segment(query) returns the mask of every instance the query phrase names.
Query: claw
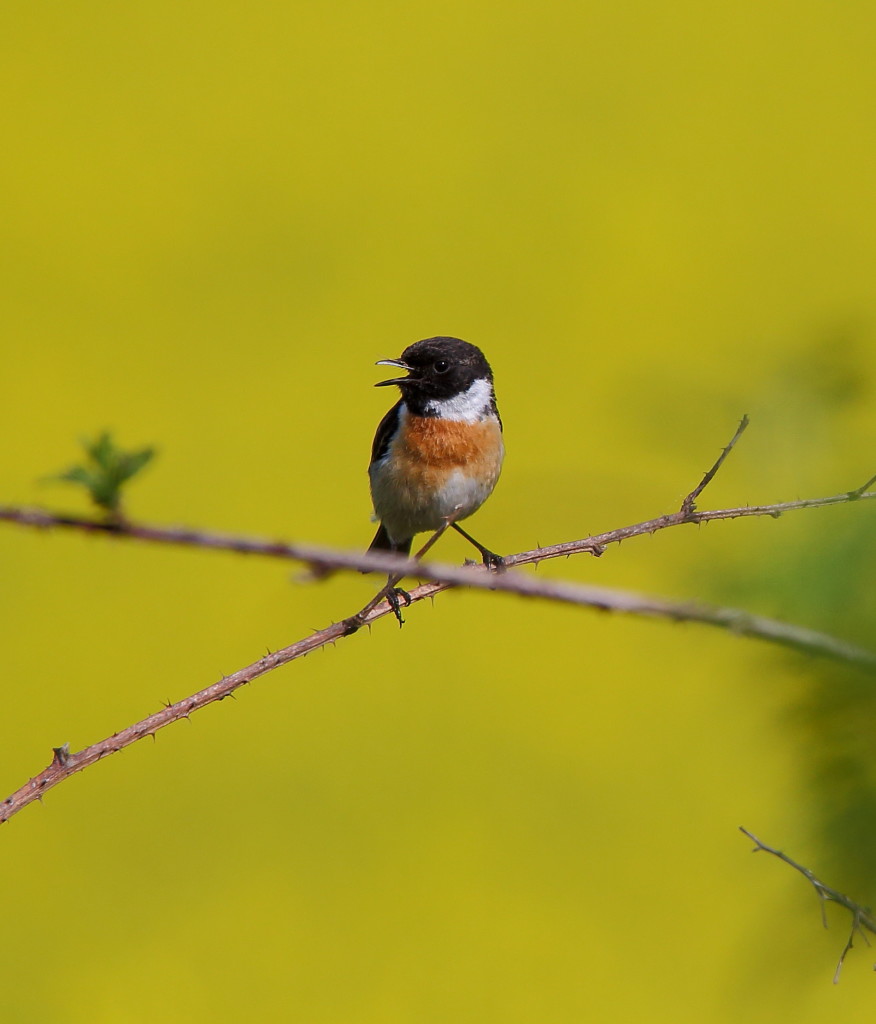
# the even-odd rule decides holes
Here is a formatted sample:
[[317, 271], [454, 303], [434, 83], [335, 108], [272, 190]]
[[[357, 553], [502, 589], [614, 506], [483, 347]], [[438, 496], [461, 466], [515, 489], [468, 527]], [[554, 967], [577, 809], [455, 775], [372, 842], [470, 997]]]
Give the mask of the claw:
[[392, 586], [387, 588], [386, 593], [386, 598], [389, 605], [401, 628], [405, 624], [401, 614], [401, 601], [403, 601], [405, 607], [409, 607], [412, 602], [411, 596], [408, 592], [401, 588]]
[[483, 562], [484, 566], [493, 571], [497, 572], [503, 572], [506, 568], [504, 558], [486, 549], [482, 551]]

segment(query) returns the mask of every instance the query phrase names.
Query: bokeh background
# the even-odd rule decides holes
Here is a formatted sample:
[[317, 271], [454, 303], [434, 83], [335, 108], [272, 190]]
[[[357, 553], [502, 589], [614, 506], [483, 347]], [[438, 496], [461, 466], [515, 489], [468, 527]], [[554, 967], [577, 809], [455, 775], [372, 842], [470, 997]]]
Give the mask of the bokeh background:
[[[357, 549], [371, 538], [365, 469], [373, 429], [390, 399], [373, 364], [419, 338], [446, 332], [480, 344], [493, 362], [506, 429], [507, 471], [471, 530], [502, 553], [583, 536], [675, 509], [748, 411], [753, 425], [702, 501], [708, 507], [840, 493], [876, 472], [873, 7], [863, 3], [618, 4], [461, 2], [32, 4], [4, 4], [0, 48], [3, 223], [0, 500], [87, 511], [77, 490], [39, 481], [77, 461], [77, 439], [109, 427], [124, 446], [156, 445], [161, 453], [127, 494], [131, 516]], [[703, 628], [613, 618], [491, 595], [454, 593], [412, 610], [401, 633], [390, 621], [283, 670], [66, 783], [1, 829], [3, 1020], [11, 1022], [366, 1022], [831, 1021], [873, 1011], [873, 953], [857, 943], [837, 988], [830, 981], [849, 923], [838, 912], [825, 932], [808, 883], [736, 833], [744, 824], [865, 903], [876, 898], [874, 682]], [[356, 575], [302, 587], [288, 564], [2, 526], [0, 788], [10, 792], [49, 761], [52, 745], [83, 746], [362, 605], [375, 582]], [[538, 570], [544, 574], [732, 604], [873, 643], [874, 508], [859, 505], [679, 530]], [[442, 558], [464, 558], [463, 542], [445, 538]]]

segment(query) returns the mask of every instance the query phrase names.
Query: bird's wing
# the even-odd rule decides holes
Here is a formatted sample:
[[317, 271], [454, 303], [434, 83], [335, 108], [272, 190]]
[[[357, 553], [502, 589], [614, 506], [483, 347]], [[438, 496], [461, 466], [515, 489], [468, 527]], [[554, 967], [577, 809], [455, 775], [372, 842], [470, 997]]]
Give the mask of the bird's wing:
[[384, 457], [387, 453], [392, 439], [397, 429], [403, 400], [400, 399], [385, 415], [378, 426], [372, 446], [371, 462], [373, 463]]

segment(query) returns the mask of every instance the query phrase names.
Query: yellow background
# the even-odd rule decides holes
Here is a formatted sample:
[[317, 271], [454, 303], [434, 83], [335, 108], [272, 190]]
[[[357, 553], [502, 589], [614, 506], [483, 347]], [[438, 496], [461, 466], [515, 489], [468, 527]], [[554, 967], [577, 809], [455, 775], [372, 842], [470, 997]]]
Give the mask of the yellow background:
[[[454, 334], [482, 346], [494, 366], [509, 455], [500, 487], [470, 529], [500, 553], [583, 536], [675, 509], [748, 411], [753, 426], [702, 502], [707, 507], [837, 493], [875, 473], [874, 15], [868, 3], [442, 3], [86, 3], [5, 4], [0, 35], [0, 187], [3, 197], [0, 500], [86, 510], [76, 491], [35, 481], [76, 461], [76, 438], [110, 427], [123, 445], [157, 444], [161, 455], [127, 493], [132, 517], [359, 548], [371, 538], [365, 469], [373, 429], [390, 400], [372, 364], [426, 335]], [[279, 672], [66, 783], [1, 829], [3, 1019], [10, 1022], [321, 1022], [834, 1021], [873, 1011], [872, 951], [854, 949], [839, 987], [829, 984], [847, 924], [839, 913], [822, 932], [814, 893], [779, 862], [751, 856], [738, 824], [824, 870], [804, 739], [787, 711], [807, 683], [801, 661], [708, 629], [608, 617], [489, 595], [456, 593], [411, 610], [402, 633], [389, 621]], [[375, 584], [357, 575], [299, 587], [285, 563], [3, 527], [0, 531], [3, 696], [0, 711], [0, 790], [14, 790], [67, 740], [75, 750], [362, 605]], [[726, 600], [842, 633], [842, 623], [794, 605], [798, 552], [873, 520], [869, 506], [677, 530], [538, 571], [676, 596]], [[459, 538], [444, 539], [443, 559], [467, 555]]]

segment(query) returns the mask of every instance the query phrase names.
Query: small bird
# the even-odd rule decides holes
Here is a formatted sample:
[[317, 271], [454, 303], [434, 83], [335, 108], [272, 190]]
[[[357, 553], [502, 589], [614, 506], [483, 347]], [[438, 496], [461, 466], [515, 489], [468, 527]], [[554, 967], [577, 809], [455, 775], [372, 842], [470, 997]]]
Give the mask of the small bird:
[[[491, 367], [478, 347], [452, 337], [435, 337], [416, 342], [404, 350], [400, 359], [382, 359], [375, 365], [389, 365], [406, 371], [408, 375], [379, 382], [375, 387], [398, 385], [402, 397], [381, 420], [374, 439], [369, 473], [374, 512], [380, 525], [369, 550], [397, 552], [408, 555], [416, 533], [437, 530], [448, 523], [479, 550], [485, 566], [499, 571], [504, 565], [502, 558], [479, 543], [457, 524], [474, 513], [492, 493], [500, 474], [504, 455], [501, 420], [497, 409]], [[390, 592], [390, 603], [401, 623], [397, 607]]]

